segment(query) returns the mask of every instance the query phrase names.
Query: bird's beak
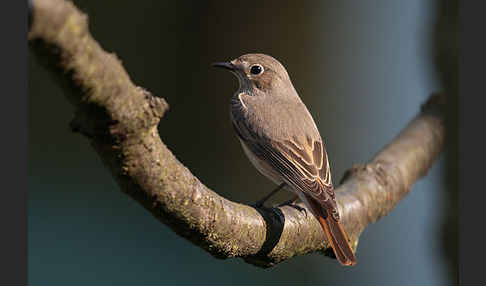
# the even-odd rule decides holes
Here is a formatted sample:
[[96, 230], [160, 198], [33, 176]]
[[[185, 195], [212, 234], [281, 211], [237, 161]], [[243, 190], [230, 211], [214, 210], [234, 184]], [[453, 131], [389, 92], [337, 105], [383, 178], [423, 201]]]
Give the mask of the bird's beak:
[[235, 71], [236, 69], [236, 67], [230, 62], [218, 62], [210, 64], [215, 67], [217, 67], [227, 69], [231, 71]]

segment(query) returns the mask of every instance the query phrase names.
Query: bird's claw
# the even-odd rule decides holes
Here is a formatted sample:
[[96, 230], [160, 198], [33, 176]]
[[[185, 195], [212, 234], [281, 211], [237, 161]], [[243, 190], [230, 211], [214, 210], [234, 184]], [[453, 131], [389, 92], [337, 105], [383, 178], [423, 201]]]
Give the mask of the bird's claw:
[[277, 207], [288, 206], [294, 208], [300, 212], [304, 212], [305, 216], [307, 216], [307, 212], [306, 208], [304, 208], [296, 204], [295, 203], [296, 200], [294, 199], [283, 202], [275, 207]]

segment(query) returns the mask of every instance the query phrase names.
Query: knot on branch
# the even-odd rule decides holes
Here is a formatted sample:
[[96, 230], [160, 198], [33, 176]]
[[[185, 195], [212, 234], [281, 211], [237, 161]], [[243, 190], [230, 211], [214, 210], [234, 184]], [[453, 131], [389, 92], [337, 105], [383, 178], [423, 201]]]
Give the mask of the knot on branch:
[[144, 95], [148, 103], [151, 110], [152, 110], [153, 114], [154, 117], [160, 120], [163, 116], [165, 112], [169, 110], [169, 105], [165, 99], [161, 97], [154, 96], [149, 92], [143, 88], [141, 87], [137, 87], [137, 89], [141, 91]]
[[[94, 100], [88, 100], [78, 104], [74, 119], [70, 123], [70, 127], [73, 132], [80, 133], [89, 138], [97, 138], [112, 141], [120, 141], [132, 135], [145, 132], [157, 126], [166, 111], [168, 110], [169, 106], [165, 99], [153, 96], [150, 92], [140, 87], [135, 87], [133, 93], [139, 100], [131, 106], [126, 106], [115, 104], [119, 99], [109, 100], [111, 104], [106, 102], [100, 103]], [[118, 112], [122, 107], [126, 111], [123, 113]], [[121, 114], [125, 116], [117, 116]]]

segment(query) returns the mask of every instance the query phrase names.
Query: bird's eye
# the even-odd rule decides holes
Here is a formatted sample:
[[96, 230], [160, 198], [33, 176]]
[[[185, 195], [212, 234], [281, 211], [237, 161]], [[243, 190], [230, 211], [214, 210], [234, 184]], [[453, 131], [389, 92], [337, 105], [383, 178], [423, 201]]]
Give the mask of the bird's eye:
[[253, 65], [250, 69], [250, 73], [254, 75], [258, 75], [262, 73], [263, 71], [263, 67], [261, 65], [255, 64], [257, 65]]

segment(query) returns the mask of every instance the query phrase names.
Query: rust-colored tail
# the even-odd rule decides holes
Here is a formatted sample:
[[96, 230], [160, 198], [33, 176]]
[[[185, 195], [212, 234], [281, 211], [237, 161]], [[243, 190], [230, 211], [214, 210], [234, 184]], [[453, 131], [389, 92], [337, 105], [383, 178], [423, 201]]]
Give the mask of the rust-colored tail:
[[319, 203], [308, 197], [308, 201], [312, 208], [317, 219], [321, 225], [333, 249], [335, 255], [337, 259], [342, 265], [347, 266], [353, 266], [358, 262], [350, 246], [346, 235], [343, 228], [339, 221], [335, 220], [328, 212], [328, 210], [323, 209]]
[[342, 265], [347, 266], [354, 266], [357, 262], [356, 258], [348, 242], [347, 237], [339, 221], [334, 220], [331, 216], [327, 215], [327, 219], [322, 216], [317, 217], [317, 218], [323, 229], [333, 249], [337, 259]]

